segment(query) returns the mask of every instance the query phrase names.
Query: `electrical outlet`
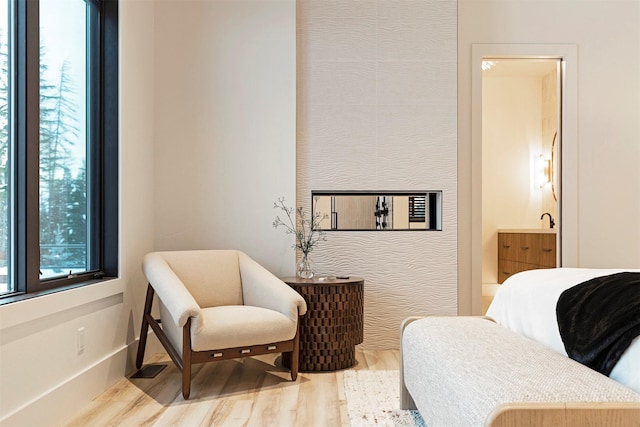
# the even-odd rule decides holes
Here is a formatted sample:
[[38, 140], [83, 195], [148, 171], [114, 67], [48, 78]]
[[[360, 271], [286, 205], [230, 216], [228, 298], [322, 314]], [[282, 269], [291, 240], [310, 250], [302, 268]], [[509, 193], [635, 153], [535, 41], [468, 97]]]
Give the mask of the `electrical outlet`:
[[77, 354], [81, 354], [84, 352], [85, 348], [85, 329], [84, 327], [80, 327], [77, 331]]

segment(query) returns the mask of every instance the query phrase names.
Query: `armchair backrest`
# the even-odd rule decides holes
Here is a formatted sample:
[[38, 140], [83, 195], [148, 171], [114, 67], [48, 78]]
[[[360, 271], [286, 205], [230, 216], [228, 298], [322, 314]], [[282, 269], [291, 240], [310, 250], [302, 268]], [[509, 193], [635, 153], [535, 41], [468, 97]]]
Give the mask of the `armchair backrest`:
[[243, 305], [242, 288], [238, 256], [238, 251], [232, 250], [191, 250], [185, 251], [162, 252], [162, 256], [177, 276], [184, 284], [200, 307], [204, 308], [225, 305]]

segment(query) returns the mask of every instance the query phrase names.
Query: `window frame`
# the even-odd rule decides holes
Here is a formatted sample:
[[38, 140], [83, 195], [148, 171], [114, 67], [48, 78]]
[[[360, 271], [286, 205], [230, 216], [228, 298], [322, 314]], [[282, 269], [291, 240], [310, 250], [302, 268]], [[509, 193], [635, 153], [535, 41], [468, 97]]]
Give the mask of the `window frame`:
[[88, 8], [87, 21], [87, 137], [92, 145], [87, 154], [87, 196], [89, 201], [87, 215], [88, 228], [87, 247], [92, 256], [86, 272], [40, 280], [39, 191], [40, 59], [39, 0], [13, 0], [9, 9], [10, 83], [11, 91], [9, 137], [15, 153], [11, 156], [10, 235], [8, 262], [10, 266], [7, 279], [14, 284], [14, 291], [0, 295], [0, 305], [52, 292], [90, 284], [103, 279], [117, 277], [118, 273], [119, 200], [118, 145], [119, 120], [118, 115], [118, 49], [118, 0], [85, 0]]

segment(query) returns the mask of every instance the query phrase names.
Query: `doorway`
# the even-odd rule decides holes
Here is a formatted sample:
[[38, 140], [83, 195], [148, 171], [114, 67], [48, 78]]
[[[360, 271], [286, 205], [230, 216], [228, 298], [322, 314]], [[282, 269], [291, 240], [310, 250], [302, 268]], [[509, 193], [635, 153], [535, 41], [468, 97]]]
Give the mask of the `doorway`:
[[[469, 207], [471, 215], [468, 225], [470, 233], [462, 238], [461, 242], [469, 241], [469, 262], [459, 264], [459, 295], [460, 313], [477, 315], [482, 314], [482, 277], [483, 255], [482, 193], [483, 149], [482, 126], [482, 63], [485, 58], [534, 59], [561, 59], [562, 71], [561, 112], [561, 127], [558, 133], [562, 142], [561, 153], [561, 160], [556, 171], [562, 194], [558, 201], [557, 221], [562, 224], [562, 232], [558, 239], [559, 257], [559, 265], [566, 267], [578, 267], [578, 111], [577, 107], [578, 79], [578, 50], [576, 44], [472, 44], [470, 75], [471, 85], [471, 122], [469, 146], [470, 154], [470, 175], [466, 176], [463, 168], [459, 173], [462, 179], [470, 179], [468, 206], [463, 198], [460, 202], [460, 208]], [[464, 148], [466, 141], [458, 142]]]
[[556, 260], [546, 266], [560, 266], [560, 237], [561, 224], [559, 212], [561, 189], [558, 171], [561, 160], [561, 127], [562, 61], [558, 58], [510, 58], [484, 57], [482, 63], [482, 292], [484, 313], [500, 284], [510, 275], [522, 270], [541, 267], [535, 264], [498, 259], [499, 233], [503, 236], [525, 235], [532, 240], [542, 236], [547, 242], [550, 237], [555, 243]]

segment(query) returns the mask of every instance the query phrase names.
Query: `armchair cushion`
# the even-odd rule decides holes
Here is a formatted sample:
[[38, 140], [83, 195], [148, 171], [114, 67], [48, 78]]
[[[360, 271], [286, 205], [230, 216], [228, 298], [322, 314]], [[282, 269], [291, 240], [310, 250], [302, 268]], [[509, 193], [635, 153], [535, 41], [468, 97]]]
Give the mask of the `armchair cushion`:
[[279, 342], [293, 339], [296, 333], [297, 323], [279, 312], [264, 308], [251, 306], [240, 305], [238, 306], [224, 306], [207, 308], [202, 310], [203, 326], [197, 333], [191, 332], [192, 342], [192, 350], [197, 351], [206, 351], [212, 349], [219, 349], [241, 347]]
[[242, 305], [242, 287], [240, 275], [238, 258], [239, 252], [234, 250], [193, 250], [191, 251], [179, 251], [163, 252], [162, 257], [167, 264], [179, 278], [201, 308], [212, 307], [224, 305]]

